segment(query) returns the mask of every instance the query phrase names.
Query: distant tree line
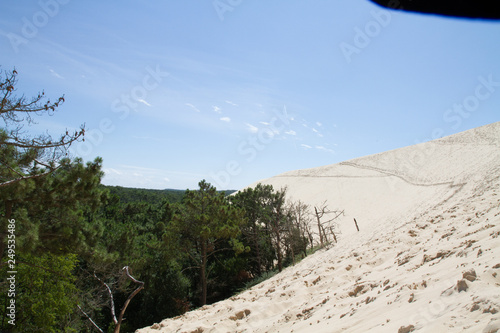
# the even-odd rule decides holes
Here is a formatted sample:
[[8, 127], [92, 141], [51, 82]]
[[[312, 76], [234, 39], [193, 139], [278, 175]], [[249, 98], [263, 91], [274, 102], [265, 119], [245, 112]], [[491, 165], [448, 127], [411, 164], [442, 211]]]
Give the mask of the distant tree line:
[[[101, 185], [102, 189], [107, 189], [110, 195], [118, 197], [121, 203], [142, 202], [154, 204], [163, 201], [174, 203], [180, 202], [183, 198], [185, 194], [185, 190], [173, 189], [165, 189], [161, 190], [153, 189], [131, 188], [118, 186]], [[225, 190], [219, 192], [229, 195], [235, 192], [235, 190]]]
[[[37, 332], [76, 332], [117, 331], [128, 332], [183, 313], [188, 310], [232, 296], [254, 280], [278, 271], [307, 255], [308, 247], [312, 247], [311, 208], [301, 202], [291, 203], [286, 200], [286, 190], [262, 184], [228, 195], [234, 191], [221, 192], [204, 180], [200, 181], [198, 189], [182, 191], [134, 189], [102, 185], [102, 158], [85, 163], [80, 158], [69, 158], [68, 146], [84, 137], [84, 127], [73, 133], [67, 132], [55, 140], [47, 134], [36, 137], [24, 135], [23, 126], [29, 126], [37, 116], [49, 115], [65, 100], [45, 101], [43, 93], [33, 98], [15, 96], [16, 70], [0, 75], [0, 116], [4, 123], [0, 129], [0, 324], [0, 331]], [[8, 292], [13, 287], [6, 278], [16, 269], [14, 297]], [[15, 300], [15, 326], [9, 323], [10, 303]], [[116, 318], [124, 304], [128, 304], [123, 322], [116, 324]]]

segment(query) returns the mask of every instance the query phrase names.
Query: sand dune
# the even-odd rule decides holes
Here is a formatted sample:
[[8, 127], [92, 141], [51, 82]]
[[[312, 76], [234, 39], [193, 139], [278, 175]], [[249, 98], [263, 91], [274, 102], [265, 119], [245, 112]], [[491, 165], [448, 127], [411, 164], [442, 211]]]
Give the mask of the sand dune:
[[[287, 187], [289, 198], [317, 206], [326, 200], [329, 208], [344, 210], [346, 214], [338, 222], [338, 243], [329, 249], [318, 252], [270, 279], [232, 298], [153, 325], [137, 332], [411, 332], [500, 332], [500, 122], [433, 141], [323, 167], [289, 172], [261, 181], [276, 188]], [[353, 217], [357, 220], [360, 231], [355, 228]]]

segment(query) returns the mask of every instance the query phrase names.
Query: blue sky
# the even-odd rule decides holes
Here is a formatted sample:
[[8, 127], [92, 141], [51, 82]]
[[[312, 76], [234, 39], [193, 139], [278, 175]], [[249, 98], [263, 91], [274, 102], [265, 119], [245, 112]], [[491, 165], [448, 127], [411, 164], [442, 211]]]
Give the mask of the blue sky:
[[19, 73], [18, 94], [33, 95], [42, 90], [54, 100], [64, 94], [66, 101], [52, 117], [42, 117], [32, 130], [57, 134], [85, 123], [87, 130], [86, 141], [72, 147], [72, 153], [87, 160], [102, 156], [105, 174], [103, 184], [148, 188], [196, 188], [199, 181], [205, 179], [221, 189], [238, 189], [257, 181], [287, 171], [320, 166], [410, 145], [495, 122], [500, 120], [500, 22], [465, 20], [387, 11], [365, 0], [256, 1], [242, 0], [130, 1], [96, 1], [43, 0], [39, 1], [4, 1], [0, 6], [0, 63], [2, 71], [16, 68]]

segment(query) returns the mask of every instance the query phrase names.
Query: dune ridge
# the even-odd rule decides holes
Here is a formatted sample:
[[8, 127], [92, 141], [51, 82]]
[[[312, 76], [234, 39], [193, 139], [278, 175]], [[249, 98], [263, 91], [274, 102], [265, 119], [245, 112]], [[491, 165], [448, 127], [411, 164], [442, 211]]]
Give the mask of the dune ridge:
[[[302, 201], [314, 207], [326, 200], [329, 208], [345, 210], [345, 214], [338, 222], [338, 243], [307, 258], [270, 279], [236, 296], [137, 331], [141, 333], [164, 332], [413, 332], [500, 332], [500, 122], [432, 141], [317, 168], [287, 172], [261, 181], [278, 189], [286, 186], [289, 199]], [[353, 222], [354, 217], [360, 227], [358, 232]]]

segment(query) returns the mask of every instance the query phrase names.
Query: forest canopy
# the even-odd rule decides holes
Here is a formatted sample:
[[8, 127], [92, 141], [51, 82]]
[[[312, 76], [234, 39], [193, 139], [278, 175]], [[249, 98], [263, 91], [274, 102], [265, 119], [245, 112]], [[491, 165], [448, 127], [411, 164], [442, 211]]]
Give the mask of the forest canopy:
[[[253, 283], [278, 271], [307, 255], [312, 242], [307, 205], [286, 201], [286, 189], [275, 189], [269, 185], [259, 185], [239, 191], [220, 191], [202, 179], [195, 190], [158, 190], [136, 189], [102, 185], [102, 159], [98, 157], [88, 162], [69, 156], [69, 146], [85, 137], [85, 128], [75, 131], [67, 130], [55, 139], [47, 133], [29, 136], [25, 130], [39, 117], [51, 117], [65, 100], [62, 96], [52, 103], [43, 92], [32, 98], [16, 95], [17, 70], [0, 73], [0, 116], [3, 122], [0, 128], [0, 288], [0, 331], [16, 329], [20, 332], [90, 332], [101, 331], [128, 332], [183, 313], [194, 308], [230, 297]], [[9, 320], [12, 299], [15, 304], [15, 328]], [[126, 320], [118, 322], [126, 308]], [[8, 282], [14, 271], [15, 284]]]

